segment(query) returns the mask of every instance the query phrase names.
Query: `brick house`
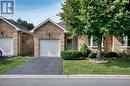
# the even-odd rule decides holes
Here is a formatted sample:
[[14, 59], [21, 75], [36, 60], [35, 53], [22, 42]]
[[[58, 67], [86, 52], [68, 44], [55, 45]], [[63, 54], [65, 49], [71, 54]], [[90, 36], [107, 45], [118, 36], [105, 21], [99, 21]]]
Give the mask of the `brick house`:
[[34, 35], [34, 56], [37, 57], [41, 56], [42, 57], [56, 57], [58, 56], [59, 58], [60, 54], [60, 51], [64, 51], [65, 49], [65, 36], [66, 30], [64, 28], [57, 24], [53, 21], [50, 19], [48, 19], [46, 20], [37, 26], [32, 30], [31, 31]]
[[[29, 31], [24, 28], [16, 23], [15, 21], [6, 19], [2, 17], [0, 17], [0, 49], [3, 53], [3, 55], [11, 55], [15, 56], [21, 54], [25, 54], [34, 53], [34, 56], [37, 57], [60, 57], [60, 52], [66, 50], [80, 50], [81, 46], [85, 43], [87, 43], [89, 47], [92, 51], [96, 52], [97, 46], [95, 39], [93, 36], [83, 35], [82, 37], [72, 38], [70, 34], [66, 29], [66, 27], [64, 23], [63, 22], [57, 23], [50, 19], [48, 19], [41, 23], [33, 29], [34, 30]], [[123, 52], [130, 53], [130, 38], [129, 36], [121, 37], [107, 36], [103, 38], [102, 49], [102, 51], [107, 52]]]
[[[96, 52], [97, 46], [97, 45], [94, 39], [96, 39], [92, 36], [85, 35], [79, 38], [71, 38], [71, 36], [67, 30], [66, 31], [66, 27], [63, 22], [57, 23], [50, 19], [48, 19], [46, 20], [37, 26], [30, 32], [34, 34], [34, 56], [37, 57], [55, 57], [60, 57], [60, 52], [66, 50], [80, 50], [81, 46], [85, 43], [87, 43], [89, 47], [92, 51]], [[102, 51], [107, 52], [123, 52], [130, 53], [129, 44], [130, 46], [130, 40], [129, 36], [125, 37], [117, 37], [111, 36], [107, 36], [103, 38], [102, 49]]]
[[32, 34], [31, 34], [24, 28], [20, 25], [15, 22], [14, 20], [8, 19], [1, 17], [0, 18], [0, 51], [2, 51], [2, 55], [5, 56], [18, 56], [16, 55], [22, 54], [33, 53], [33, 46], [32, 46], [33, 44], [30, 46], [29, 46], [30, 44], [28, 43], [33, 43], [33, 36]]

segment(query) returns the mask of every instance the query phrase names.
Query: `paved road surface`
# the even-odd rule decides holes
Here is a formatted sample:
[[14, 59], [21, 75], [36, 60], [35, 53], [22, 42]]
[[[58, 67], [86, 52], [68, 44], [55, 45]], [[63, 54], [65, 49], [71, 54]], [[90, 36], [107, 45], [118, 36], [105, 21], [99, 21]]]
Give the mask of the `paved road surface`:
[[0, 78], [0, 86], [130, 86], [130, 78], [109, 78], [111, 77], [107, 78], [107, 77], [102, 78], [101, 76], [101, 78], [97, 77], [99, 78], [95, 77], [90, 77], [92, 78], [88, 77], [90, 78]]

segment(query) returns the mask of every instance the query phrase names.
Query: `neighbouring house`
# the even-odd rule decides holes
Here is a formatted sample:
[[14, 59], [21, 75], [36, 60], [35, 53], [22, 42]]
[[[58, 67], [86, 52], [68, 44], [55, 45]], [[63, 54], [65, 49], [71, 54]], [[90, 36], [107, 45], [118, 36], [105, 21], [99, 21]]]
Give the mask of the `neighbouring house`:
[[[68, 32], [64, 23], [63, 22], [57, 23], [50, 19], [48, 19], [44, 21], [34, 28], [33, 30], [29, 31], [24, 28], [16, 23], [15, 21], [3, 18], [4, 17], [0, 17], [0, 50], [2, 51], [3, 55], [13, 55], [13, 56], [21, 54], [25, 54], [25, 55], [34, 53], [34, 56], [37, 57], [60, 57], [60, 52], [66, 50], [80, 50], [80, 49], [84, 43], [87, 43], [89, 47], [92, 51], [96, 52], [97, 46], [96, 42], [95, 41], [95, 37], [86, 35], [84, 35], [81, 37], [72, 38], [70, 33]], [[107, 52], [123, 52], [130, 53], [130, 36], [119, 37], [109, 36], [105, 36], [107, 37], [103, 37], [102, 50], [102, 51]]]
[[[8, 19], [1, 17], [0, 18], [0, 49], [2, 52], [2, 56], [16, 56], [22, 54], [29, 54], [33, 53], [33, 35], [28, 32], [27, 29], [23, 28], [21, 25], [17, 24], [14, 20]], [[31, 43], [31, 47], [30, 45]]]

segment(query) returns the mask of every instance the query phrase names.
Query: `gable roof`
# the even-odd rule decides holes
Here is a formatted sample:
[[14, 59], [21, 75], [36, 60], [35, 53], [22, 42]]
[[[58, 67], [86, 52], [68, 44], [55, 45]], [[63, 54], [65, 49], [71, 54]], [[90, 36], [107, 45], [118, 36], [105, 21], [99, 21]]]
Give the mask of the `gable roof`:
[[23, 26], [19, 24], [15, 21], [11, 19], [7, 19], [7, 21], [8, 21], [17, 27], [22, 30], [29, 31], [29, 30], [24, 27]]
[[66, 32], [66, 29], [58, 24], [54, 22], [54, 21], [49, 18], [48, 19], [44, 21], [38, 25], [33, 29], [29, 32], [33, 32], [40, 27], [46, 23], [49, 22], [53, 23], [55, 25], [60, 28], [65, 32]]
[[1, 19], [7, 23], [12, 26], [18, 31], [22, 31], [27, 32], [27, 29], [22, 26], [13, 20], [11, 19], [7, 19], [1, 16], [0, 15], [0, 19]]

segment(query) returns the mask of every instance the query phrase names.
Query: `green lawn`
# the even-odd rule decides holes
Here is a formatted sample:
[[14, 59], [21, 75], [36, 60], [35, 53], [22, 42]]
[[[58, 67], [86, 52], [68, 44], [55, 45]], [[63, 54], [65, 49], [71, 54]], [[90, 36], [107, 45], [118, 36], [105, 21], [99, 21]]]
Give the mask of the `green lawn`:
[[4, 60], [0, 61], [0, 73], [6, 72], [7, 71], [12, 68], [16, 67], [16, 66], [24, 63], [32, 59], [32, 57], [28, 56], [17, 56], [19, 57], [15, 57]]
[[109, 63], [103, 64], [93, 64], [89, 62], [91, 61], [87, 60], [68, 60], [64, 61], [64, 74], [121, 74], [125, 75], [130, 74], [130, 60], [123, 59], [119, 58], [121, 59], [117, 58], [119, 59], [109, 59]]

